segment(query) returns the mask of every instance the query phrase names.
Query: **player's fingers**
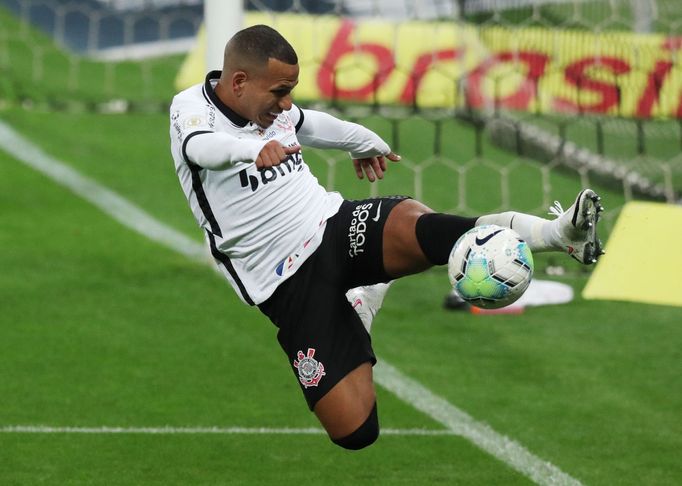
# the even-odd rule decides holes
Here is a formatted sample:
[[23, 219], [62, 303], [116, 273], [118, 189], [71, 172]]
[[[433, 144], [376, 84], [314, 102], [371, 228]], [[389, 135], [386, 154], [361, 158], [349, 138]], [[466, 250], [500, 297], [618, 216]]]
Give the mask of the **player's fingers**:
[[[383, 162], [383, 158], [379, 158], [372, 158], [370, 162], [370, 164], [374, 172], [374, 173], [378, 179], [383, 179], [384, 176], [385, 162]], [[384, 165], [383, 169], [382, 167], [382, 161]]]
[[384, 156], [379, 156], [378, 159], [379, 165], [381, 169], [381, 170], [385, 172], [387, 169], [386, 158], [385, 160]]
[[288, 157], [286, 150], [286, 148], [282, 146], [279, 146], [274, 150], [272, 154], [272, 158], [273, 166], [279, 164]]
[[257, 165], [260, 169], [261, 167], [268, 168], [278, 165], [283, 161], [288, 158], [289, 155], [295, 153], [300, 152], [300, 145], [295, 145], [291, 147], [285, 147], [278, 142], [279, 141], [272, 140], [263, 147], [258, 158], [262, 160], [260, 165], [257, 161]]
[[257, 169], [261, 170], [262, 169], [269, 168], [270, 166], [269, 162], [266, 161], [265, 157], [261, 154], [256, 161], [256, 165]]
[[285, 149], [282, 145], [278, 145], [268, 152], [269, 167], [277, 166], [284, 160], [289, 156], [285, 153]]
[[370, 182], [374, 182], [376, 179], [373, 168], [369, 160], [370, 159], [363, 159], [362, 163], [365, 173], [367, 177]]
[[288, 147], [284, 147], [284, 153], [288, 155], [294, 154], [300, 152], [301, 150], [301, 146], [297, 144], [297, 145], [292, 146]]
[[364, 178], [363, 169], [362, 169], [360, 161], [357, 159], [353, 159], [353, 163], [356, 174], [359, 180]]
[[270, 168], [279, 163], [279, 159], [276, 151], [270, 150], [266, 150], [261, 152], [261, 156], [262, 162], [259, 168]]
[[393, 152], [391, 152], [385, 156], [387, 158], [392, 161], [396, 162], [401, 160], [401, 156]]
[[264, 145], [255, 161], [256, 165], [259, 169], [272, 167], [273, 163], [273, 151], [277, 151], [278, 147], [283, 154], [282, 146], [276, 141], [270, 141]]

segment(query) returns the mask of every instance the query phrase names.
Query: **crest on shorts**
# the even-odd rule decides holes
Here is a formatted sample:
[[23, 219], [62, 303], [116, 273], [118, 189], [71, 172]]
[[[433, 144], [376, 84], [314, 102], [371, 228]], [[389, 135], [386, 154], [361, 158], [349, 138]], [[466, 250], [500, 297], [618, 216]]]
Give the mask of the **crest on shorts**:
[[297, 354], [297, 358], [293, 362], [294, 367], [298, 370], [299, 381], [305, 388], [317, 386], [322, 377], [325, 376], [324, 365], [320, 362], [314, 359], [315, 349], [313, 348], [308, 348], [306, 356], [300, 349]]

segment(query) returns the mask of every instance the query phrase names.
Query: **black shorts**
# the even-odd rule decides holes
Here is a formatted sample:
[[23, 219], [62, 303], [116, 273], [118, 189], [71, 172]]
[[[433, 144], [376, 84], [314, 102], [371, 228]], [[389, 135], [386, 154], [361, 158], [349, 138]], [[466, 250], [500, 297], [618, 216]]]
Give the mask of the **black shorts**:
[[391, 280], [384, 270], [382, 245], [384, 224], [391, 210], [407, 197], [396, 196], [356, 201], [344, 201], [338, 213], [328, 220], [321, 245], [297, 271], [294, 275], [280, 285], [269, 299], [258, 306], [279, 329], [277, 338], [286, 354], [311, 410], [326, 393], [347, 374], [366, 361], [375, 364], [376, 360], [369, 335], [345, 295], [348, 290], [357, 286], [374, 284]]

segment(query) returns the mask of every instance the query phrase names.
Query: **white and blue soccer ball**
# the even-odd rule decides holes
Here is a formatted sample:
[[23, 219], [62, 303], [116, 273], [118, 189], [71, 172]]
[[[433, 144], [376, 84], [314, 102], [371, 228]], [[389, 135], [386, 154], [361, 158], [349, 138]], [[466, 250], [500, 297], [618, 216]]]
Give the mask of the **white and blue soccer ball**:
[[488, 309], [497, 309], [513, 303], [523, 294], [530, 284], [534, 269], [533, 257], [527, 243], [513, 230], [495, 225], [483, 225], [474, 228], [462, 235], [455, 244], [449, 257], [448, 266], [448, 277], [455, 293], [465, 301], [477, 307]]

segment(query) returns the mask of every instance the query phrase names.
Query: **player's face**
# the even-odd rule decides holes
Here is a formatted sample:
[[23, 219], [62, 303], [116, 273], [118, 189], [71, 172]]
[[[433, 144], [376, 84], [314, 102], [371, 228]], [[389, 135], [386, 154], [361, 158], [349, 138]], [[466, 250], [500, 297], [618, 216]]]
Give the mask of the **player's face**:
[[266, 68], [251, 77], [244, 87], [244, 99], [247, 118], [264, 128], [270, 127], [280, 112], [291, 109], [292, 103], [291, 92], [298, 82], [299, 64], [292, 65], [270, 58]]

